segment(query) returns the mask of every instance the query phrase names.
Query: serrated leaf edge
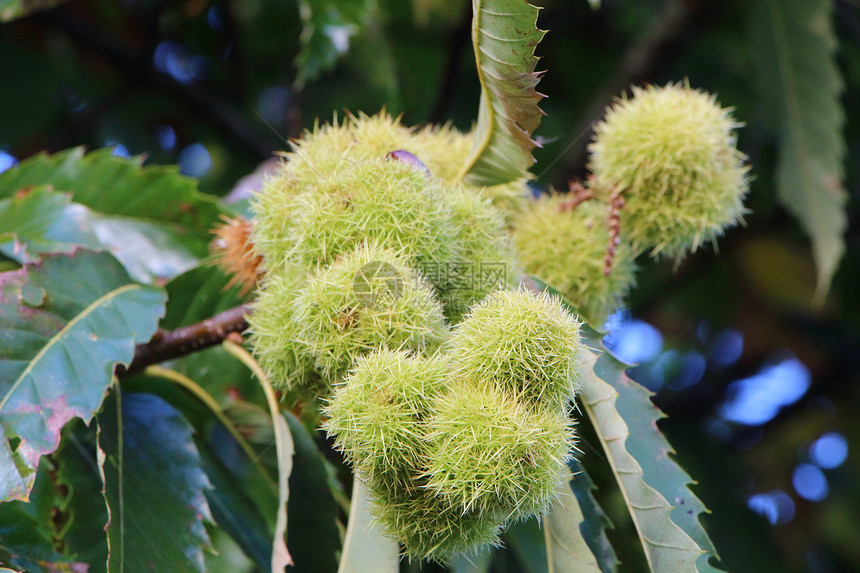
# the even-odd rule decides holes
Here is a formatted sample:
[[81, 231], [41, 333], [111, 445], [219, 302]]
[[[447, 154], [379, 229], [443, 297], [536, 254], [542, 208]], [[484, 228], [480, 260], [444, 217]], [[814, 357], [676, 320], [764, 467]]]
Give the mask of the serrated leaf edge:
[[[798, 219], [812, 240], [817, 273], [817, 286], [813, 301], [817, 305], [822, 305], [845, 249], [844, 239], [838, 238], [835, 252], [826, 258], [822, 245], [822, 233], [813, 229], [804, 217], [806, 211], [793, 199], [786, 183], [789, 169], [798, 165], [808, 173], [813, 173], [819, 169], [810, 169], [809, 165], [819, 163], [819, 159], [810, 157], [799, 143], [806, 139], [799, 132], [807, 131], [803, 119], [808, 114], [804, 112], [804, 102], [800, 100], [795, 70], [785, 60], [790, 59], [791, 47], [798, 43], [786, 37], [784, 15], [779, 9], [782, 4], [773, 0], [763, 0], [762, 7], [771, 17], [770, 26], [774, 51], [777, 57], [775, 68], [782, 88], [778, 91], [782, 95], [785, 108], [784, 130], [777, 169], [778, 173], [780, 199]], [[831, 174], [836, 177], [835, 185], [826, 181], [820, 181], [823, 187], [820, 191], [832, 194], [843, 209], [849, 197], [841, 182], [843, 174], [840, 170]], [[848, 225], [844, 210], [841, 217], [830, 223], [828, 237], [832, 233], [839, 237]], [[831, 68], [833, 73], [839, 75], [833, 59], [834, 33], [831, 25], [828, 29], [831, 47], [829, 61], [825, 67]], [[844, 123], [844, 119], [840, 114], [834, 127], [837, 134]], [[844, 141], [837, 135], [840, 156], [844, 156]], [[840, 89], [831, 94], [840, 110], [838, 99]], [[825, 7], [831, 3], [823, 0], [815, 0]], [[812, 7], [812, 0], [801, 0], [809, 3]], [[783, 25], [777, 28], [777, 22]], [[829, 24], [832, 17], [827, 20]]]
[[[535, 100], [534, 108], [530, 113], [538, 118], [531, 120], [536, 126], [544, 112], [536, 104], [544, 96], [535, 90], [541, 73], [533, 71], [538, 59], [534, 54], [536, 45], [540, 42], [546, 31], [537, 28], [537, 16], [540, 9], [526, 0], [521, 1], [528, 9], [518, 14], [493, 12], [484, 7], [493, 4], [493, 0], [472, 0], [473, 11], [472, 30], [472, 42], [481, 90], [478, 126], [475, 132], [475, 142], [468, 158], [457, 179], [468, 179], [475, 168], [492, 151], [491, 140], [498, 130], [495, 114], [503, 115], [507, 121], [510, 137], [519, 141], [520, 148], [526, 157], [524, 163], [534, 162], [531, 152], [538, 144], [531, 136], [531, 129], [524, 128], [515, 119], [506, 117], [496, 110], [490, 94], [500, 97], [495, 90], [488, 86], [488, 74], [482, 65], [483, 56], [491, 57], [482, 49], [480, 41], [483, 33], [495, 39], [501, 39], [490, 35], [481, 25], [481, 15], [485, 12], [493, 15], [514, 16], [534, 14], [534, 32], [538, 37], [530, 46], [528, 57], [533, 60], [526, 73], [521, 74], [520, 78], [528, 78], [527, 88], [515, 97]], [[474, 180], [469, 182], [475, 184], [500, 184], [509, 181], [515, 177], [503, 178], [496, 181]], [[480, 128], [485, 115], [488, 127], [483, 134]], [[499, 83], [505, 80], [493, 77]], [[522, 175], [529, 166], [525, 165]], [[506, 134], [497, 134], [504, 138]]]
[[[594, 351], [585, 351], [583, 359], [583, 368], [588, 374], [583, 379], [581, 402], [589, 417], [602, 444], [641, 541], [650, 569], [656, 573], [664, 571], [679, 572], [677, 565], [682, 565], [690, 572], [697, 572], [696, 561], [704, 552], [687, 533], [680, 528], [670, 517], [672, 506], [662, 495], [644, 481], [644, 474], [637, 461], [627, 451], [624, 444], [629, 433], [628, 427], [614, 406], [618, 393], [612, 386], [597, 377], [593, 370], [598, 356]], [[645, 512], [658, 512], [660, 521], [668, 531], [670, 541], [651, 539], [645, 533], [643, 520]], [[664, 549], [681, 552], [671, 570], [664, 568], [657, 552]], [[631, 485], [625, 482], [636, 479], [635, 485], [643, 489], [651, 499], [631, 500]], [[620, 422], [624, 431], [615, 435], [607, 435], [610, 426], [617, 426]], [[610, 411], [605, 414], [596, 412], [597, 407], [609, 404]]]
[[[585, 518], [576, 496], [571, 488], [571, 481], [575, 478], [571, 471], [567, 470], [559, 488], [559, 494], [549, 512], [542, 520], [542, 528], [544, 532], [547, 556], [548, 573], [566, 573], [562, 570], [556, 568], [554, 557], [556, 544], [560, 546], [568, 553], [574, 556], [585, 556], [585, 559], [578, 562], [577, 573], [600, 573], [601, 571], [596, 557], [582, 535], [580, 525], [584, 522]], [[563, 511], [570, 514], [572, 518], [577, 524], [573, 531], [566, 532], [566, 538], [561, 538], [553, 524]]]
[[[618, 400], [623, 399], [622, 392], [628, 393], [624, 399], [628, 404], [645, 411], [648, 423], [647, 427], [641, 427], [633, 433], [639, 438], [650, 434], [649, 440], [655, 447], [648, 450], [644, 455], [654, 455], [657, 460], [665, 460], [660, 469], [683, 478], [682, 491], [679, 495], [689, 496], [690, 506], [679, 507], [673, 506], [670, 513], [672, 520], [693, 539], [704, 553], [699, 559], [697, 566], [700, 572], [717, 570], [709, 564], [709, 556], [719, 558], [716, 549], [700, 521], [700, 516], [712, 513], [689, 487], [698, 483], [690, 477], [673, 456], [677, 453], [657, 426], [658, 422], [667, 416], [650, 400], [651, 392], [623, 374], [619, 380], [608, 381], [618, 393]], [[663, 473], [653, 469], [649, 472], [643, 467], [643, 479], [667, 500], [672, 499], [671, 495], [663, 495], [664, 489], [660, 487]], [[683, 520], [683, 512], [692, 513], [694, 519], [692, 525], [688, 525], [678, 520], [676, 516], [680, 515]], [[625, 443], [625, 449], [635, 458], [639, 457]], [[674, 498], [676, 503], [684, 503], [682, 498]], [[607, 355], [601, 359], [614, 360]], [[619, 415], [624, 416], [619, 408]], [[643, 401], [633, 403], [637, 399]]]

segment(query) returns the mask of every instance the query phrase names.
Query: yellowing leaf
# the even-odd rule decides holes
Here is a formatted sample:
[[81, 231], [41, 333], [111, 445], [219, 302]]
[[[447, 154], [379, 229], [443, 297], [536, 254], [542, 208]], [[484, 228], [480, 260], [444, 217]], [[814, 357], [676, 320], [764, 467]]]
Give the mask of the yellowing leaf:
[[88, 422], [99, 407], [113, 378], [114, 366], [119, 363], [129, 364], [133, 357], [136, 343], [146, 342], [156, 330], [158, 319], [164, 312], [165, 295], [160, 289], [134, 284], [117, 261], [106, 253], [78, 251], [71, 255], [47, 257], [39, 264], [0, 274], [0, 431], [0, 442], [20, 438], [10, 461], [8, 445], [0, 446], [0, 499], [26, 499], [41, 456], [54, 451], [60, 443], [60, 432], [66, 422], [77, 416]]

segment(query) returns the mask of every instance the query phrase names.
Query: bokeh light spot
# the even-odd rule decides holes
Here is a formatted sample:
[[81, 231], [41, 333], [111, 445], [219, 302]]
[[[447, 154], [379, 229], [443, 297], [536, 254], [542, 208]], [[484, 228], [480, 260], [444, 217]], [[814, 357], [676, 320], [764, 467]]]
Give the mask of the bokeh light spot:
[[795, 490], [799, 496], [810, 501], [819, 502], [826, 498], [829, 492], [829, 488], [827, 480], [823, 473], [819, 468], [811, 464], [805, 463], [797, 466], [794, 471], [792, 481]]
[[288, 88], [281, 86], [273, 86], [264, 90], [259, 97], [257, 105], [260, 115], [268, 122], [274, 124], [281, 124], [287, 119], [287, 111], [289, 107], [292, 93]]
[[105, 140], [105, 147], [112, 147], [111, 155], [118, 157], [126, 158], [130, 157], [130, 153], [128, 149], [125, 145], [114, 140]]
[[176, 147], [177, 141], [177, 137], [174, 129], [170, 125], [164, 124], [157, 127], [156, 137], [161, 148], [165, 151], [171, 151]]
[[735, 381], [729, 385], [727, 392], [728, 399], [719, 407], [720, 414], [727, 420], [748, 425], [761, 425], [772, 419], [782, 407], [792, 404], [802, 397], [808, 389], [811, 381], [809, 370], [797, 358], [784, 359], [776, 364], [764, 367], [759, 373], [751, 377]]
[[174, 41], [164, 41], [158, 45], [153, 55], [153, 62], [156, 69], [161, 72], [169, 75], [181, 83], [191, 83], [205, 79], [208, 65], [205, 58], [192, 52], [186, 46]]
[[733, 364], [741, 357], [743, 350], [744, 338], [742, 333], [734, 329], [722, 329], [713, 338], [710, 343], [707, 354], [708, 365], [712, 368], [724, 368]]
[[663, 338], [660, 332], [653, 326], [643, 321], [634, 319], [620, 325], [617, 329], [610, 332], [604, 337], [604, 344], [607, 350], [619, 360], [627, 364], [636, 364], [650, 361], [660, 353], [663, 347]]
[[209, 7], [207, 14], [207, 22], [212, 30], [219, 33], [223, 33], [225, 30], [223, 19], [220, 7], [216, 5]]
[[795, 513], [795, 506], [793, 501], [789, 495], [785, 492], [779, 489], [768, 492], [754, 495], [749, 498], [747, 504], [750, 510], [767, 518], [772, 525], [789, 523], [793, 518]]
[[16, 158], [12, 155], [0, 149], [0, 173], [1, 173], [15, 166], [18, 162]]
[[183, 149], [180, 153], [178, 158], [179, 170], [181, 174], [191, 177], [200, 178], [204, 176], [212, 166], [212, 160], [210, 155], [205, 146], [199, 143], [195, 143]]
[[848, 454], [848, 443], [845, 437], [839, 433], [835, 432], [830, 432], [824, 434], [811, 445], [809, 453], [811, 461], [819, 467], [825, 469], [833, 469], [842, 465], [846, 459]]
[[668, 383], [669, 387], [674, 390], [682, 390], [690, 387], [699, 382], [704, 374], [706, 367], [706, 360], [700, 353], [692, 351], [682, 354], [679, 358], [679, 363], [675, 374]]

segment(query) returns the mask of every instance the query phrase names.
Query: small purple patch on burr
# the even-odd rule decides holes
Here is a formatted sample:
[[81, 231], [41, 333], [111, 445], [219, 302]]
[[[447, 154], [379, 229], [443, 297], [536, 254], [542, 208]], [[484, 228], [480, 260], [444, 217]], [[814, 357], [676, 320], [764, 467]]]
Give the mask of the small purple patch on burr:
[[392, 151], [387, 154], [387, 157], [410, 165], [423, 171], [427, 177], [430, 177], [430, 172], [429, 170], [420, 159], [410, 152], [401, 149]]

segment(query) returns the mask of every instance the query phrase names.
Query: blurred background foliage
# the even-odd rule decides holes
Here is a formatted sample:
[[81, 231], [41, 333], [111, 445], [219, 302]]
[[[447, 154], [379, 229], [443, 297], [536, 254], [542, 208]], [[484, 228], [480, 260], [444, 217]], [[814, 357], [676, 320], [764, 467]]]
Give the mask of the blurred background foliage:
[[[860, 2], [835, 0], [834, 27], [840, 44], [836, 59], [844, 81], [847, 207], [846, 250], [825, 303], [812, 305], [816, 276], [808, 238], [777, 200], [774, 182], [778, 141], [761, 94], [755, 56], [753, 2], [702, 0], [604, 0], [598, 11], [584, 1], [544, 0], [539, 24], [550, 31], [537, 50], [546, 73], [538, 89], [549, 96], [541, 105], [547, 114], [536, 134], [542, 144], [534, 170], [539, 186], [561, 188], [584, 173], [588, 128], [602, 108], [630, 84], [681, 81], [714, 93], [744, 123], [739, 146], [751, 159], [753, 181], [746, 227], [731, 230], [715, 252], [708, 247], [678, 265], [643, 260], [639, 283], [626, 310], [616, 313], [607, 345], [636, 366], [630, 375], [657, 393], [655, 400], [669, 415], [662, 423], [681, 463], [699, 483], [694, 489], [713, 513], [703, 518], [729, 572], [860, 571], [860, 455], [860, 224], [860, 209]], [[468, 0], [398, 0], [74, 0], [0, 26], [0, 171], [41, 150], [112, 146], [116, 155], [145, 154], [151, 164], [178, 163], [183, 174], [199, 179], [201, 190], [222, 196], [304, 129], [348, 112], [373, 114], [384, 107], [409, 125], [448, 122], [467, 130], [475, 119], [479, 90], [469, 39], [471, 4]], [[596, 440], [585, 435], [581, 447], [601, 500], [617, 527], [611, 534], [623, 563], [640, 563], [635, 535]], [[18, 2], [0, 1], [0, 14], [11, 15]]]

